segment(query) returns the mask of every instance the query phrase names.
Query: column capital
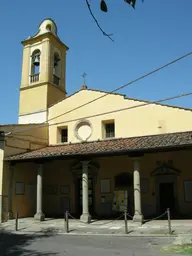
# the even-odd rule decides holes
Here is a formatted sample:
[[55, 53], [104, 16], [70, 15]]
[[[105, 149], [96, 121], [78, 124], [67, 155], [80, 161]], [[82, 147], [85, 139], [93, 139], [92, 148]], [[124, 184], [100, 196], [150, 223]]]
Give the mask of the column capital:
[[88, 165], [90, 162], [90, 160], [83, 160], [79, 162], [83, 163], [81, 164], [84, 166]]
[[42, 165], [46, 162], [42, 160], [37, 160], [33, 162], [38, 165]]
[[131, 157], [132, 161], [139, 161], [140, 162], [142, 158], [143, 157], [132, 157], [132, 159]]
[[132, 159], [133, 167], [133, 171], [137, 170], [138, 172], [140, 168], [141, 159], [138, 157], [136, 157]]
[[142, 158], [144, 155], [144, 153], [140, 152], [136, 152], [138, 153], [132, 153], [128, 154], [128, 157], [132, 158], [130, 159], [139, 158], [139, 159]]
[[16, 164], [15, 162], [9, 161], [8, 164], [9, 169], [14, 167]]
[[4, 141], [5, 139], [5, 132], [4, 131], [0, 131], [0, 141]]

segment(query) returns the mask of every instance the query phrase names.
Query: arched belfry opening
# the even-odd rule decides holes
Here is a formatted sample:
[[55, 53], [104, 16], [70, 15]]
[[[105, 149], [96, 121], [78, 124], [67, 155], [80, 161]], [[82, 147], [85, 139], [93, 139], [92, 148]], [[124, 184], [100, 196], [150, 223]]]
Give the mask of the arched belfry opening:
[[53, 83], [57, 86], [61, 85], [60, 84], [61, 74], [61, 61], [60, 57], [58, 53], [54, 53], [53, 60]]
[[52, 27], [51, 24], [47, 24], [46, 27], [46, 28], [50, 33], [52, 31]]
[[40, 72], [40, 57], [41, 53], [39, 49], [35, 50], [32, 54], [31, 59], [31, 81], [30, 81], [31, 83], [36, 82], [40, 81], [39, 80]]

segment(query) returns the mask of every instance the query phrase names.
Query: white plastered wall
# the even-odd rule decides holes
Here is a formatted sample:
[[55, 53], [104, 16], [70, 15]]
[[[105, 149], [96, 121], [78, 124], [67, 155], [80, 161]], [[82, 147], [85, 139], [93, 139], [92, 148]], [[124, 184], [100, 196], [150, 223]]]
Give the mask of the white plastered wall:
[[18, 123], [21, 124], [39, 123], [42, 123], [47, 121], [47, 111], [43, 111], [41, 112], [40, 112], [24, 115], [19, 116], [19, 118]]

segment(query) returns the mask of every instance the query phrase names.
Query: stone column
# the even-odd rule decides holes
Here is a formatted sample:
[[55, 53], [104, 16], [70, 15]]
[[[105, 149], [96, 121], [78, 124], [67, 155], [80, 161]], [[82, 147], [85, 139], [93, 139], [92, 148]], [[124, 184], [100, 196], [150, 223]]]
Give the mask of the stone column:
[[42, 210], [42, 195], [43, 179], [43, 164], [39, 164], [37, 174], [37, 197], [36, 201], [37, 199], [37, 204], [36, 213], [34, 217], [36, 220], [43, 221], [45, 217]]
[[13, 218], [12, 204], [13, 188], [13, 179], [14, 169], [13, 164], [10, 163], [9, 166], [9, 184], [8, 199], [8, 220], [14, 219]]
[[89, 161], [82, 161], [82, 203], [83, 211], [81, 217], [80, 216], [81, 221], [85, 222], [86, 223], [90, 223], [91, 221], [91, 215], [89, 214], [89, 210], [88, 193], [88, 167]]
[[134, 205], [135, 213], [134, 211], [133, 221], [142, 223], [143, 222], [143, 218], [141, 208], [141, 195], [140, 178], [140, 163], [139, 158], [134, 158], [133, 161], [133, 169], [134, 167], [133, 173], [134, 171], [133, 175], [134, 191]]

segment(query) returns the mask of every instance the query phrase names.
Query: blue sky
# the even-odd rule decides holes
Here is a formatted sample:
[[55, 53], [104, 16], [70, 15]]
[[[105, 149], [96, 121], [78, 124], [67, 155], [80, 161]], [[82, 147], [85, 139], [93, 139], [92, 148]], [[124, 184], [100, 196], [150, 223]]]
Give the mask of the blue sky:
[[[1, 2], [0, 7], [1, 41], [0, 39], [1, 57], [0, 71], [1, 79], [0, 124], [17, 123], [19, 96], [19, 91], [21, 76], [22, 48], [21, 41], [29, 36], [33, 36], [38, 30], [39, 23], [48, 16], [57, 22], [59, 38], [70, 48], [67, 54], [67, 91], [70, 95], [82, 86], [82, 73], [87, 72], [87, 87], [110, 91], [149, 71], [162, 65], [192, 50], [192, 31], [191, 27], [192, 21], [192, 0], [183, 1], [173, 0], [147, 0], [143, 3], [137, 0], [136, 11], [122, 0], [107, 0], [109, 12], [105, 14], [99, 10], [99, 0], [89, 0], [93, 11], [100, 24], [105, 31], [113, 34], [114, 43], [102, 35], [89, 13], [84, 0], [78, 1], [65, 0], [51, 1], [40, 0], [26, 1], [22, 0], [16, 1], [9, 0]], [[170, 96], [192, 91], [192, 55], [166, 69], [155, 74], [120, 91], [119, 92], [131, 97], [148, 100], [155, 100]], [[181, 98], [166, 103], [191, 108], [192, 96]]]

